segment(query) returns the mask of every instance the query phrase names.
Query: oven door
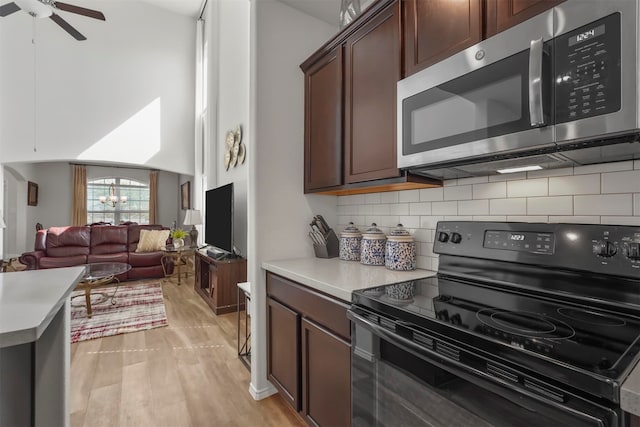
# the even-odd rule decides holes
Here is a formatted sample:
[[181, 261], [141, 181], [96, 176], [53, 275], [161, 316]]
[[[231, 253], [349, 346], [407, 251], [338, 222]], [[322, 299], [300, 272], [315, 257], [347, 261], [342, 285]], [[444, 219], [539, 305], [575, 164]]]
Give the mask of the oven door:
[[467, 49], [399, 82], [397, 87], [398, 129], [398, 166], [402, 168], [455, 162], [468, 163], [467, 159], [534, 148], [554, 147], [554, 132], [552, 124], [552, 44], [553, 12], [549, 11], [520, 24], [516, 29], [508, 30]]
[[494, 361], [479, 364], [480, 357], [465, 354], [454, 345], [423, 333], [399, 334], [391, 330], [394, 326], [411, 331], [407, 326], [354, 306], [347, 313], [352, 322], [352, 423], [353, 427], [376, 426], [445, 426], [449, 427], [484, 426], [625, 426], [627, 422], [620, 411], [588, 401], [576, 395], [546, 388], [540, 383], [531, 382], [526, 390], [518, 382], [518, 374]]

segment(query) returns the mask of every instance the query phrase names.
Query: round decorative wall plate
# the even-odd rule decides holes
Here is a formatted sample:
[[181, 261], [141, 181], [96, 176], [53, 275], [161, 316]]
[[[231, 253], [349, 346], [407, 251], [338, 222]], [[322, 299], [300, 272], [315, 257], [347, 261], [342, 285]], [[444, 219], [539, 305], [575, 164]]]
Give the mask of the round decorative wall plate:
[[236, 138], [235, 133], [232, 131], [228, 131], [226, 135], [225, 142], [227, 147], [230, 148], [233, 146]]
[[239, 147], [238, 156], [238, 162], [239, 164], [243, 164], [245, 159], [246, 150], [245, 149], [245, 145], [241, 143], [240, 143]]
[[242, 130], [240, 125], [238, 125], [235, 131], [235, 143], [236, 141], [239, 145], [241, 143], [242, 139]]
[[226, 170], [228, 170], [230, 165], [231, 159], [231, 152], [230, 147], [226, 147], [224, 157], [224, 165]]
[[233, 145], [235, 146], [231, 149], [231, 156], [230, 163], [230, 167], [235, 167], [237, 163], [238, 157], [238, 152], [237, 145]]

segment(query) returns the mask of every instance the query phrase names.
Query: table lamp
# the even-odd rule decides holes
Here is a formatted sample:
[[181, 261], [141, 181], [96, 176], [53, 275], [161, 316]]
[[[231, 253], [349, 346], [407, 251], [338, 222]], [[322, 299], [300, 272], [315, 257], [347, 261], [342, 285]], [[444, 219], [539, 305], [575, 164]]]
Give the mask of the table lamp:
[[195, 226], [202, 224], [201, 213], [200, 215], [200, 210], [194, 209], [187, 209], [184, 220], [184, 225], [193, 225], [189, 232], [191, 243], [191, 247], [197, 247], [198, 231]]

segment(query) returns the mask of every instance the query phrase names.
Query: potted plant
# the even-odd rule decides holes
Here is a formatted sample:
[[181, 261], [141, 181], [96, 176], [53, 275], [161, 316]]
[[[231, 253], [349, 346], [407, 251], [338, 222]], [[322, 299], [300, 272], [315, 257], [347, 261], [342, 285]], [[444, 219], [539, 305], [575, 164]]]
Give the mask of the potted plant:
[[171, 235], [173, 242], [174, 249], [175, 248], [180, 248], [185, 245], [184, 244], [184, 239], [187, 235], [186, 231], [185, 231], [180, 228], [177, 228], [172, 231]]

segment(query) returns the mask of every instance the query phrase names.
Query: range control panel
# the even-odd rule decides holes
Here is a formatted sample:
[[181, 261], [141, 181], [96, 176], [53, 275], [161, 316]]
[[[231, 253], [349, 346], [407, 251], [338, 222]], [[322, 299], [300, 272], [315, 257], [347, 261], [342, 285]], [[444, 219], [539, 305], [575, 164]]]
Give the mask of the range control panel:
[[480, 222], [458, 222], [440, 221], [437, 226], [434, 245], [434, 253], [497, 260], [580, 270], [606, 274], [627, 276], [640, 279], [640, 227], [611, 225], [520, 223]]
[[621, 88], [620, 84], [621, 64], [621, 52], [620, 13], [615, 13], [597, 21], [555, 38], [554, 51], [554, 61], [556, 65], [555, 87], [556, 91], [556, 123], [562, 123], [618, 111], [621, 107]]

